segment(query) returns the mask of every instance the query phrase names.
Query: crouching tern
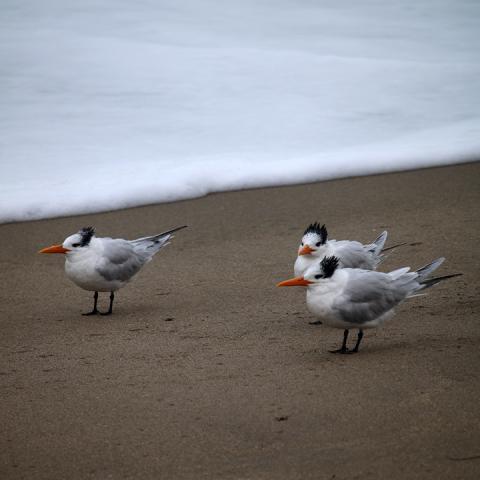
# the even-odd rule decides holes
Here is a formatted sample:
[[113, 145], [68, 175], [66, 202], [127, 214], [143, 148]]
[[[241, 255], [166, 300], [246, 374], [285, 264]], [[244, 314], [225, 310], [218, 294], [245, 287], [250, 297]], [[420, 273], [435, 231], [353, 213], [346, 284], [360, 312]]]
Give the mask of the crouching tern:
[[[384, 273], [361, 269], [339, 268], [340, 260], [334, 256], [329, 256], [308, 269], [303, 276], [281, 282], [276, 286], [308, 286], [306, 300], [308, 309], [325, 324], [335, 328], [344, 329], [343, 345], [338, 349], [330, 352], [335, 353], [357, 353], [363, 336], [363, 330], [377, 327], [382, 324], [394, 314], [393, 309], [405, 299], [415, 296], [420, 292], [444, 280], [460, 275], [456, 274], [427, 279], [427, 277], [441, 265], [445, 259], [440, 258], [414, 272], [410, 272], [410, 267], [401, 268], [388, 273]], [[349, 350], [347, 346], [347, 340], [350, 329], [358, 329], [358, 337], [354, 348]]]
[[[97, 314], [108, 315], [112, 313], [114, 297], [114, 292], [125, 286], [140, 269], [161, 249], [166, 246], [173, 237], [173, 233], [187, 227], [181, 226], [171, 230], [152, 236], [132, 240], [105, 238], [96, 237], [94, 227], [86, 227], [65, 239], [62, 245], [55, 245], [43, 249], [38, 253], [56, 253], [65, 254], [65, 271], [68, 278], [84, 290], [94, 291], [94, 305], [92, 311], [82, 315], [92, 315]], [[110, 292], [110, 303], [108, 311], [103, 313], [99, 312], [97, 308], [98, 292]]]
[[339, 266], [343, 268], [360, 268], [374, 271], [383, 258], [382, 252], [393, 249], [401, 245], [396, 245], [387, 249], [383, 249], [388, 235], [387, 231], [382, 232], [371, 244], [363, 244], [357, 241], [344, 240], [338, 241], [328, 239], [328, 233], [326, 227], [316, 222], [309, 225], [305, 231], [298, 249], [298, 256], [294, 265], [294, 276], [302, 276], [310, 266], [319, 262], [323, 258], [327, 256], [336, 256], [339, 260]]

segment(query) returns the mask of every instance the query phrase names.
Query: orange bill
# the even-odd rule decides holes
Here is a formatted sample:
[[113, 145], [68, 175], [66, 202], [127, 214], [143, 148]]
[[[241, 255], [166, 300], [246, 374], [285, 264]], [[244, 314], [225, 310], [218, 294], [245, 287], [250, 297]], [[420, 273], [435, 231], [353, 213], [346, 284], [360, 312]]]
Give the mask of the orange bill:
[[310, 254], [315, 251], [315, 250], [310, 247], [309, 245], [304, 245], [299, 252], [298, 255], [305, 255]]
[[65, 248], [61, 245], [55, 245], [48, 247], [41, 250], [37, 253], [60, 253], [64, 254], [70, 251], [70, 250]]
[[277, 287], [292, 286], [307, 286], [312, 283], [314, 283], [307, 280], [302, 277], [298, 277], [291, 279], [281, 282], [277, 284]]

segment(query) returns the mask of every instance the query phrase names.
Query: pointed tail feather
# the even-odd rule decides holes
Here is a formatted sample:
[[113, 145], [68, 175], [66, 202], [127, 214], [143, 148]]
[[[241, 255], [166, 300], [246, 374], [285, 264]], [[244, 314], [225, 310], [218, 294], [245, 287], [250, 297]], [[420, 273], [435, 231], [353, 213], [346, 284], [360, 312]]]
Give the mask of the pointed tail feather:
[[180, 230], [189, 227], [186, 225], [178, 227], [177, 227], [173, 229], [154, 236], [149, 238], [153, 241], [156, 241], [168, 235], [170, 235]]
[[407, 242], [404, 242], [382, 249], [381, 253], [383, 254], [384, 253], [392, 250], [397, 248], [401, 246], [407, 245]]
[[173, 233], [177, 232], [177, 231], [187, 227], [188, 226], [184, 225], [162, 233], [157, 235], [131, 240], [130, 242], [134, 247], [137, 252], [149, 258], [150, 258], [161, 249], [170, 243], [169, 241], [173, 238]]
[[151, 236], [139, 238], [134, 240], [131, 240], [132, 243], [139, 243], [149, 241], [156, 243], [158, 242], [163, 238], [176, 232], [184, 228], [187, 228], [187, 224], [183, 226], [177, 227], [159, 234]]
[[374, 241], [371, 245], [372, 248], [369, 250], [373, 253], [378, 256], [381, 253], [385, 243], [387, 239], [388, 233], [387, 231], [383, 231]]
[[440, 257], [429, 264], [417, 270], [416, 272], [418, 275], [419, 282], [422, 283], [422, 280], [432, 273], [445, 261], [445, 257]]
[[455, 274], [447, 275], [430, 279], [424, 280], [423, 280], [419, 283], [423, 286], [422, 290], [428, 288], [429, 288], [444, 280], [451, 278], [457, 277], [463, 275], [462, 273], [457, 273]]

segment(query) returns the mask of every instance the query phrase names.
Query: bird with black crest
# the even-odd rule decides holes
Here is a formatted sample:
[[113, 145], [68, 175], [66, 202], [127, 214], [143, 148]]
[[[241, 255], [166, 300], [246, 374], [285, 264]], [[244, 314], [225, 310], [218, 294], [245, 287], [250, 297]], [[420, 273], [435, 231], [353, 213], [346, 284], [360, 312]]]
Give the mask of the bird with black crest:
[[[278, 283], [278, 287], [293, 286], [307, 286], [306, 302], [308, 310], [320, 319], [322, 323], [328, 326], [344, 330], [343, 345], [331, 353], [357, 353], [363, 337], [363, 330], [379, 327], [393, 315], [395, 307], [405, 300], [412, 297], [444, 280], [457, 276], [462, 274], [455, 274], [432, 278], [427, 278], [445, 261], [443, 257], [436, 260], [414, 272], [410, 272], [410, 267], [405, 267], [386, 273], [361, 269], [339, 268], [340, 260], [334, 256], [329, 256], [311, 266], [303, 275]], [[358, 329], [358, 336], [355, 346], [351, 349], [347, 348], [347, 338], [351, 329]]]
[[[65, 255], [65, 271], [68, 278], [82, 289], [95, 292], [93, 310], [83, 315], [92, 315], [96, 314], [109, 315], [113, 310], [114, 292], [125, 286], [158, 251], [167, 245], [172, 238], [174, 233], [186, 227], [182, 226], [153, 236], [139, 238], [134, 240], [116, 239], [105, 237], [96, 237], [94, 227], [85, 227], [76, 233], [66, 238], [62, 244], [42, 249], [39, 253], [53, 253]], [[101, 314], [97, 307], [99, 292], [110, 292], [110, 300], [109, 309]]]
[[298, 251], [298, 255], [294, 265], [294, 275], [299, 276], [306, 272], [307, 269], [327, 256], [336, 256], [339, 260], [339, 266], [343, 268], [360, 268], [370, 270], [375, 270], [382, 259], [382, 251], [390, 250], [398, 245], [384, 250], [384, 246], [388, 235], [387, 231], [383, 231], [371, 244], [363, 244], [357, 241], [347, 240], [338, 241], [333, 239], [329, 239], [326, 226], [316, 222], [308, 226], [303, 235]]

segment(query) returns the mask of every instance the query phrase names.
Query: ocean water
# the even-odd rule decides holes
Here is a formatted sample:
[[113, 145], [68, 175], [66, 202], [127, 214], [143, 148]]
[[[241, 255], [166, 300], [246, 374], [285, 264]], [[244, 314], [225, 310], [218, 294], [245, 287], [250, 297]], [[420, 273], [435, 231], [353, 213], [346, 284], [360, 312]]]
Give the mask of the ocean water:
[[480, 158], [480, 2], [473, 0], [322, 1], [312, 0], [82, 0], [1, 0], [0, 5], [0, 223], [107, 210], [201, 196], [214, 191], [306, 182], [337, 177], [454, 163]]

